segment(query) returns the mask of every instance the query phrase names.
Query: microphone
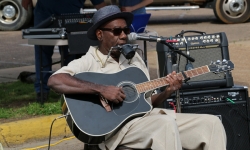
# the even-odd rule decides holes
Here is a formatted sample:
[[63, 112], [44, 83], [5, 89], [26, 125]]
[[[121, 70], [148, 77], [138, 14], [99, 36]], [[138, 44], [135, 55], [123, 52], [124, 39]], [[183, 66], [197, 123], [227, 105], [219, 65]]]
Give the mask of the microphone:
[[133, 58], [135, 54], [135, 50], [132, 48], [134, 47], [129, 44], [125, 44], [121, 46], [121, 50], [120, 50], [122, 54], [123, 54], [126, 59], [132, 59]]
[[132, 33], [128, 34], [128, 40], [131, 41], [138, 40], [142, 40], [154, 42], [160, 42], [167, 43], [165, 42], [170, 43], [175, 43], [179, 41], [175, 40], [170, 40], [169, 38], [165, 38], [156, 36], [149, 35], [151, 36], [146, 36], [138, 35], [137, 33], [131, 32]]
[[126, 59], [132, 59], [134, 57], [135, 53], [135, 49], [138, 48], [138, 44], [132, 44], [134, 45], [130, 44], [126, 44], [122, 45], [118, 45], [114, 47], [111, 47], [111, 49], [116, 49], [120, 51], [124, 56]]

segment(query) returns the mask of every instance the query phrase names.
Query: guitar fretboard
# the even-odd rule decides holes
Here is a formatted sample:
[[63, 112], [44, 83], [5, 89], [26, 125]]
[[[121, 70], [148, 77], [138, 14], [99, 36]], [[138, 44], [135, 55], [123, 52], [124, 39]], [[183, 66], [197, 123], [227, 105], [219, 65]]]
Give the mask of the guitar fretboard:
[[[160, 78], [145, 82], [138, 84], [136, 84], [136, 88], [139, 93], [142, 93], [148, 91], [154, 90], [154, 89], [169, 85], [169, 84], [166, 79], [166, 77], [161, 77], [163, 78]], [[185, 74], [186, 78], [191, 78], [204, 74], [209, 73], [210, 71], [209, 67], [207, 65], [205, 66], [204, 66], [190, 70], [181, 72], [176, 74], [178, 75], [177, 76], [181, 77], [183, 81], [184, 79], [185, 81], [185, 77], [182, 75]]]

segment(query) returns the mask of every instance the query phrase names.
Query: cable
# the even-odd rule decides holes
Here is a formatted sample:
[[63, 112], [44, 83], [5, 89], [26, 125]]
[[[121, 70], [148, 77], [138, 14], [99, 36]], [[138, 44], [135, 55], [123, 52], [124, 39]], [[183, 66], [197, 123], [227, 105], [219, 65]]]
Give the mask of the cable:
[[[62, 139], [63, 140], [60, 140], [53, 144], [50, 145], [53, 146], [54, 146], [62, 142], [68, 140], [73, 139], [76, 137], [74, 136], [71, 137]], [[22, 149], [23, 150], [36, 150], [42, 148], [48, 147], [48, 145], [43, 145], [41, 146], [40, 146], [32, 148]]]
[[141, 51], [142, 55], [141, 57], [144, 58], [144, 53], [142, 49], [138, 48], [136, 48], [135, 51], [139, 54], [137, 51]]
[[58, 119], [60, 119], [64, 117], [68, 116], [68, 114], [64, 115], [58, 117], [53, 120], [50, 128], [49, 141], [48, 146], [48, 150], [50, 149], [50, 146], [51, 136], [53, 123]]
[[226, 98], [227, 100], [228, 101], [234, 104], [235, 102], [232, 100], [228, 98]]
[[134, 27], [131, 23], [131, 26], [134, 32], [136, 32]]
[[[42, 146], [43, 147], [47, 147], [48, 145], [48, 150], [50, 149], [50, 146], [51, 136], [53, 123], [58, 119], [60, 119], [69, 115], [70, 114], [65, 114], [67, 115], [63, 115], [58, 117], [53, 120], [50, 128], [49, 140], [49, 144], [44, 146]], [[52, 145], [55, 145], [65, 140], [66, 140], [68, 139], [63, 139], [58, 142]], [[36, 150], [37, 148], [32, 148], [30, 149], [23, 149], [26, 150]], [[39, 148], [41, 148], [41, 145], [40, 147]]]
[[176, 114], [176, 107], [174, 103], [173, 102], [169, 102], [169, 103], [173, 108]]

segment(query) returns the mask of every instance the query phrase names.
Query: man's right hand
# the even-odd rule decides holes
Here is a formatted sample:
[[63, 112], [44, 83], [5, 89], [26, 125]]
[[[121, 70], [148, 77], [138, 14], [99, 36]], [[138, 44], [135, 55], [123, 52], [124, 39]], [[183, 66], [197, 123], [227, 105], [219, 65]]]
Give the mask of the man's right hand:
[[122, 88], [114, 86], [103, 86], [101, 91], [100, 94], [101, 95], [106, 99], [109, 101], [113, 102], [114, 103], [118, 103], [122, 102], [125, 98], [126, 97], [122, 89]]
[[30, 6], [34, 5], [32, 4], [32, 0], [22, 0], [22, 5], [24, 9], [28, 11], [29, 6]]

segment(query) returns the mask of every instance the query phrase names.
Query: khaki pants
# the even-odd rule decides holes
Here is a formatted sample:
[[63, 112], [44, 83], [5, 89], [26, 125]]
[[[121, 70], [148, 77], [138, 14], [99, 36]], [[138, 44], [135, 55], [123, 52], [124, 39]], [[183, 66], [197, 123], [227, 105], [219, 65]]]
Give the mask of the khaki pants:
[[215, 116], [211, 115], [202, 114], [198, 114], [176, 113], [176, 120], [174, 116], [164, 109], [154, 109], [151, 113], [142, 118], [138, 119], [129, 126], [124, 126], [120, 133], [120, 131], [110, 140], [105, 143], [107, 149], [114, 149], [117, 145], [123, 145], [128, 147], [142, 149], [147, 148], [151, 148], [154, 150], [182, 150], [182, 148], [189, 150], [226, 150], [226, 136], [224, 128], [219, 118]]

